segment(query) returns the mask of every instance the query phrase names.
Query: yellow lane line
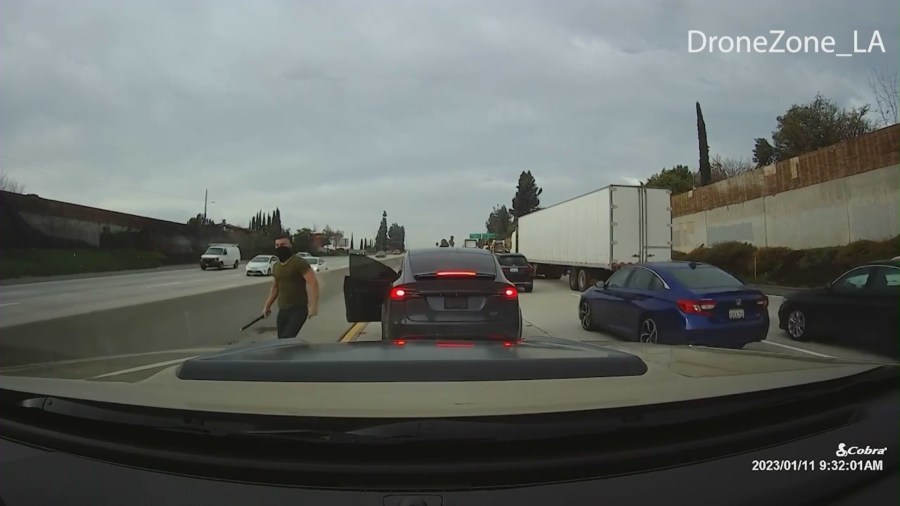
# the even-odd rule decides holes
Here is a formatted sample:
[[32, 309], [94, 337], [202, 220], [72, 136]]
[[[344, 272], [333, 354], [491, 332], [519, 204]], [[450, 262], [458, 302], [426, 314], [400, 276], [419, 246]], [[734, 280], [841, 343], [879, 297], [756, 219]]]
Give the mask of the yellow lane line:
[[350, 326], [348, 329], [340, 339], [339, 342], [344, 343], [352, 342], [356, 339], [366, 326], [368, 322], [357, 322]]

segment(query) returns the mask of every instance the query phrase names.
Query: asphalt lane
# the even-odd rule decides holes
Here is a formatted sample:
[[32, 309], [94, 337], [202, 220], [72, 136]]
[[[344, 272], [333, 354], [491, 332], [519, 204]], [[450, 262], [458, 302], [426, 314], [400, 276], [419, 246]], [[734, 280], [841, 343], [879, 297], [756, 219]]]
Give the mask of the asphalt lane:
[[[176, 268], [48, 281], [38, 281], [0, 287], [0, 328], [13, 326], [93, 312], [144, 304], [217, 291], [271, 283], [269, 278], [257, 276], [247, 277], [245, 272], [246, 260], [237, 269], [211, 270], [202, 271], [197, 265], [190, 268]], [[349, 264], [348, 257], [325, 257], [328, 271], [346, 269]]]
[[[98, 381], [132, 381], [145, 377], [190, 357], [234, 346], [275, 339], [275, 317], [263, 320], [244, 332], [237, 330], [258, 315], [268, 289], [268, 280], [245, 279], [241, 276], [234, 276], [243, 286], [24, 325], [4, 329], [0, 342], [0, 374], [92, 379]], [[524, 337], [552, 336], [591, 342], [621, 343], [620, 338], [601, 332], [587, 332], [580, 328], [577, 311], [578, 293], [569, 290], [566, 280], [536, 280], [534, 292], [519, 294], [525, 321]], [[330, 270], [319, 274], [321, 289], [319, 315], [307, 322], [300, 334], [301, 339], [308, 342], [325, 342], [381, 339], [379, 324], [354, 324], [346, 320], [342, 281], [348, 270], [329, 265]], [[839, 345], [815, 342], [799, 343], [790, 340], [777, 326], [777, 310], [782, 297], [770, 295], [770, 331], [766, 341], [749, 345], [745, 349], [796, 355], [884, 361], [885, 357]], [[399, 260], [394, 258], [387, 263], [396, 269]]]
[[[530, 337], [549, 336], [598, 343], [623, 343], [623, 338], [602, 332], [589, 332], [582, 329], [578, 317], [578, 302], [580, 294], [569, 289], [567, 280], [564, 276], [561, 280], [551, 280], [539, 279], [535, 280], [534, 291], [530, 293], [519, 293], [524, 322], [523, 335], [526, 339]], [[778, 295], [768, 294], [769, 298], [770, 327], [767, 337], [764, 341], [747, 345], [743, 349], [793, 355], [871, 361], [895, 361], [890, 358], [870, 352], [834, 343], [816, 342], [794, 342], [779, 328], [777, 311], [784, 298]], [[380, 327], [377, 323], [356, 327], [345, 337], [344, 341], [355, 340], [365, 341], [381, 339]]]
[[[95, 285], [80, 294], [68, 285], [70, 299], [75, 307], [69, 308], [71, 315], [4, 327], [0, 336], [0, 367], [17, 369], [40, 367], [48, 372], [57, 365], [74, 363], [81, 367], [87, 362], [96, 362], [102, 373], [121, 358], [130, 367], [137, 362], [151, 363], [172, 360], [169, 354], [185, 350], [188, 355], [195, 350], [205, 351], [275, 338], [275, 314], [242, 332], [238, 329], [260, 315], [272, 278], [246, 277], [242, 271], [233, 271], [191, 273], [191, 280], [209, 274], [210, 282], [192, 284], [188, 290], [177, 290], [175, 285], [160, 288], [166, 295], [145, 296], [152, 301], [125, 305]], [[346, 319], [343, 297], [343, 278], [348, 273], [346, 258], [339, 262], [326, 260], [329, 269], [318, 273], [320, 288], [319, 316], [309, 319], [300, 335], [311, 342], [336, 341], [350, 326]], [[134, 293], [153, 285], [170, 282], [158, 276], [152, 279], [140, 275], [134, 279], [112, 281], [104, 277], [102, 283], [105, 290], [128, 294], [130, 303], [141, 298]], [[101, 296], [108, 302], [109, 308], [89, 311]], [[395, 258], [386, 260], [389, 265], [398, 264], [399, 260]], [[35, 295], [35, 299], [45, 304], [48, 299]], [[86, 299], [86, 303], [77, 304], [80, 299]], [[75, 373], [64, 373], [65, 378]]]

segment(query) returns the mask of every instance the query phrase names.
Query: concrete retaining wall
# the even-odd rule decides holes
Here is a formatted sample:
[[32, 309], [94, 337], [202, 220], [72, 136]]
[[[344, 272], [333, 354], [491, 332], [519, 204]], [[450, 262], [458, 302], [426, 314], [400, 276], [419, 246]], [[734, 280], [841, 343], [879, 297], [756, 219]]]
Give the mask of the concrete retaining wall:
[[709, 246], [726, 241], [742, 241], [761, 247], [781, 246], [797, 249], [844, 245], [860, 239], [881, 240], [900, 235], [900, 125], [895, 125], [855, 139], [682, 194], [673, 196], [673, 248], [686, 252], [702, 245]]

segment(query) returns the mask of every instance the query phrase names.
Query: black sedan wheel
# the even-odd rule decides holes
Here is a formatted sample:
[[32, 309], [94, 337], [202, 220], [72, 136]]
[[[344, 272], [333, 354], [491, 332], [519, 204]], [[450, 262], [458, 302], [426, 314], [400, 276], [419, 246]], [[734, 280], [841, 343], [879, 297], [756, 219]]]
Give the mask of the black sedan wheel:
[[582, 328], [587, 331], [592, 331], [596, 330], [596, 324], [593, 319], [590, 305], [587, 301], [582, 301], [579, 306], [579, 317], [581, 324]]
[[787, 325], [787, 331], [790, 338], [796, 341], [807, 341], [809, 337], [807, 329], [807, 321], [805, 313], [801, 310], [797, 309], [792, 309], [789, 314]]

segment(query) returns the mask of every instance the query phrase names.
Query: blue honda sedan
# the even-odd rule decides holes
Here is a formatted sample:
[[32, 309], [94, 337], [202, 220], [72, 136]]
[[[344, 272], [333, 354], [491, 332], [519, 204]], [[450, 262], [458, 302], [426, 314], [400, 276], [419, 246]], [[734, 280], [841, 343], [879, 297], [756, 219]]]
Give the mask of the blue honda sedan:
[[714, 266], [696, 262], [675, 261], [662, 263], [649, 263], [630, 265], [616, 271], [604, 282], [600, 282], [580, 295], [579, 316], [584, 330], [605, 330], [639, 342], [666, 344], [684, 344], [731, 348], [741, 348], [748, 343], [761, 341], [766, 338], [769, 328], [768, 297], [760, 291], [752, 288], [727, 272]]

